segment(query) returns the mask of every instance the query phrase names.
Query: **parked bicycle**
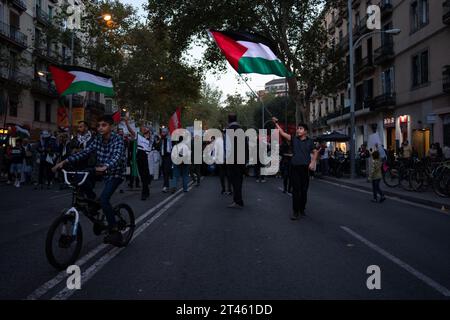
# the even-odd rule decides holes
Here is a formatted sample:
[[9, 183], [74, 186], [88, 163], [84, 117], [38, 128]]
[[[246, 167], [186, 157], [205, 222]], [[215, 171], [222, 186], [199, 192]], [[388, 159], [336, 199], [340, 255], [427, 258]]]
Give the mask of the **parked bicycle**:
[[[89, 175], [94, 173], [91, 171], [80, 171], [70, 172], [62, 170], [65, 183], [73, 190], [72, 199], [72, 206], [69, 210], [64, 210], [60, 216], [51, 224], [47, 234], [45, 247], [47, 259], [52, 266], [60, 270], [62, 270], [75, 263], [79, 256], [81, 251], [83, 238], [83, 233], [80, 221], [80, 213], [84, 214], [93, 224], [93, 233], [98, 236], [107, 233], [107, 224], [105, 216], [101, 210], [101, 204], [96, 200], [90, 200], [84, 196], [81, 187], [86, 181]], [[127, 246], [132, 238], [135, 228], [135, 219], [133, 211], [130, 206], [124, 203], [120, 203], [114, 207], [115, 217], [118, 224], [118, 229], [122, 234], [123, 240], [121, 246]]]

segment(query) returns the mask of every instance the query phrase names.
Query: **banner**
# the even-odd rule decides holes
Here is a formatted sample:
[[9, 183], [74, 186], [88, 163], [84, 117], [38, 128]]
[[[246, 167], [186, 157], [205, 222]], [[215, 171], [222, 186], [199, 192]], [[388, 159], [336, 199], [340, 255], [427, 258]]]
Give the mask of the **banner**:
[[57, 112], [57, 126], [60, 128], [68, 128], [69, 126], [68, 112], [66, 108], [64, 107], [58, 107]]
[[72, 113], [72, 125], [75, 126], [77, 125], [79, 121], [84, 121], [84, 108], [80, 107], [82, 108], [73, 108]]

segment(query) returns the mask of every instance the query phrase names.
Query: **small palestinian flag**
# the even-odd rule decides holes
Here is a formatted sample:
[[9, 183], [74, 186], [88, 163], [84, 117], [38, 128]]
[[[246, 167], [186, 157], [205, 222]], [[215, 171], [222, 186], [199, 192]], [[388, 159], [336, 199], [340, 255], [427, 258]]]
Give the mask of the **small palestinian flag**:
[[239, 74], [246, 73], [273, 74], [282, 77], [287, 77], [292, 75], [276, 55], [275, 52], [277, 52], [275, 45], [268, 39], [260, 35], [244, 32], [236, 32], [209, 30], [216, 43], [230, 64]]
[[59, 66], [50, 66], [49, 69], [52, 75], [58, 93], [62, 96], [86, 91], [91, 92], [97, 92], [105, 94], [107, 96], [114, 96], [113, 84], [111, 77], [97, 71], [81, 67], [61, 65]]

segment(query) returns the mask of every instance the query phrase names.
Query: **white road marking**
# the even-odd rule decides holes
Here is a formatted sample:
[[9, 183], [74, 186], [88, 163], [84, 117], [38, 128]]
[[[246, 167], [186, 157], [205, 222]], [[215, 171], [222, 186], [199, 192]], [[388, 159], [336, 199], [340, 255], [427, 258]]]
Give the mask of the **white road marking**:
[[[86, 283], [111, 260], [126, 248], [119, 248], [115, 247], [100, 258], [84, 272], [82, 273], [81, 278], [83, 283]], [[181, 198], [184, 196], [184, 192], [175, 198], [166, 205], [160, 210], [150, 219], [142, 224], [136, 231], [133, 236], [132, 241], [140, 235], [144, 231], [153, 223], [174, 204]], [[66, 287], [50, 299], [53, 300], [66, 300], [76, 292], [76, 290], [71, 290]], [[191, 187], [187, 190], [192, 190], [192, 185]]]
[[342, 229], [372, 249], [402, 268], [440, 293], [448, 298], [450, 295], [450, 290], [435, 281], [412, 267], [398, 258], [366, 239], [349, 228], [344, 226], [341, 226]]
[[[394, 196], [386, 196], [388, 195], [384, 196], [388, 199], [392, 200], [406, 204], [411, 205], [416, 207], [433, 211], [450, 216], [450, 214], [445, 211], [429, 206], [417, 203], [402, 199], [399, 198]], [[318, 180], [322, 182], [333, 185], [355, 191], [372, 195], [372, 192], [370, 191], [359, 189], [355, 187], [352, 187], [345, 185], [329, 181], [322, 180]]]
[[[67, 273], [64, 269], [63, 271], [59, 272], [55, 277], [45, 283], [30, 294], [26, 299], [29, 300], [34, 300], [38, 299], [43, 296], [67, 277]], [[146, 218], [155, 211], [175, 197], [183, 190], [181, 189], [175, 193], [171, 195], [156, 205], [140, 216], [135, 221], [136, 225]], [[80, 267], [84, 265], [88, 261], [104, 249], [110, 245], [100, 244], [85, 255], [75, 263]]]

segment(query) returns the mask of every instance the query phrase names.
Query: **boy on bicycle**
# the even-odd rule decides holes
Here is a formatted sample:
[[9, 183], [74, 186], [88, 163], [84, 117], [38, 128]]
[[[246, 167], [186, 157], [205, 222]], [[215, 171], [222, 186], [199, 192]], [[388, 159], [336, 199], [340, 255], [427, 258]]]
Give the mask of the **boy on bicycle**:
[[[55, 165], [52, 170], [57, 171], [67, 164], [72, 164], [86, 159], [94, 152], [97, 158], [96, 172], [105, 176], [105, 180], [104, 188], [99, 199], [101, 206], [107, 220], [109, 233], [103, 241], [120, 247], [122, 240], [122, 234], [119, 232], [110, 200], [115, 191], [123, 181], [122, 175], [124, 170], [124, 162], [125, 158], [124, 149], [124, 142], [121, 136], [112, 131], [113, 119], [111, 116], [103, 116], [98, 121], [98, 131], [99, 135], [93, 139], [89, 145], [83, 150], [70, 156], [66, 159]], [[92, 191], [87, 193], [89, 198], [95, 198], [95, 193]]]

